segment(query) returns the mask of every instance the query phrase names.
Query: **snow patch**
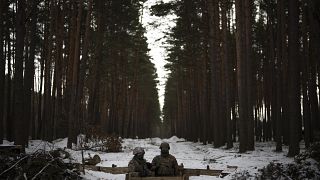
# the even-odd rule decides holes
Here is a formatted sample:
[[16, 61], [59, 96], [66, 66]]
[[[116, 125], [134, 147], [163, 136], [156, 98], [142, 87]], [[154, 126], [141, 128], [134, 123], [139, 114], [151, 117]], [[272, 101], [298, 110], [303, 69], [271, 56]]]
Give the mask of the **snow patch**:
[[174, 143], [179, 142], [183, 142], [186, 140], [183, 138], [179, 138], [176, 136], [172, 136], [171, 138], [167, 139], [165, 139], [166, 142], [170, 142]]
[[162, 144], [162, 139], [161, 139], [157, 137], [155, 138], [151, 138], [151, 144], [156, 146], [160, 146], [161, 142]]
[[55, 147], [62, 148], [62, 149], [67, 147], [68, 138], [63, 138], [65, 139], [58, 139], [54, 141], [53, 140], [53, 144]]
[[86, 174], [82, 176], [84, 179], [85, 180], [99, 180], [97, 179], [102, 180], [123, 180], [125, 179], [125, 175], [117, 175], [106, 173], [94, 171], [93, 171], [90, 170], [85, 172]]
[[10, 142], [10, 141], [4, 139], [3, 142], [3, 144], [0, 144], [0, 146], [10, 146], [14, 145], [14, 142]]

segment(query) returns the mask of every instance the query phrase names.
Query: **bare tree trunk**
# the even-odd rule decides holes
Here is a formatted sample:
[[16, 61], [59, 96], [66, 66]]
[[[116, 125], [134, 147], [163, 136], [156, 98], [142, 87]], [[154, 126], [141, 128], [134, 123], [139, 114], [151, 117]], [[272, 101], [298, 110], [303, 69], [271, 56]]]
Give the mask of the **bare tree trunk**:
[[285, 23], [283, 20], [284, 13], [284, 1], [280, 1], [277, 5], [277, 29], [278, 27], [277, 36], [277, 63], [276, 68], [277, 66], [276, 73], [276, 82], [277, 88], [276, 107], [277, 105], [276, 114], [277, 118], [276, 123], [276, 151], [280, 152], [281, 151], [282, 151], [282, 139], [283, 131], [282, 133], [283, 125], [283, 118], [281, 110], [282, 106], [283, 87], [282, 74], [284, 58], [283, 49], [287, 49], [283, 46], [283, 41], [285, 34], [285, 29], [284, 31]]
[[246, 51], [247, 45], [246, 40], [246, 20], [243, 16], [243, 14], [246, 14], [246, 10], [245, 1], [240, 0], [236, 0], [236, 22], [237, 30], [236, 34], [237, 54], [237, 71], [238, 85], [239, 107], [239, 138], [240, 142], [239, 151], [241, 153], [246, 152], [248, 149], [248, 100], [246, 96], [248, 91], [247, 86], [247, 74], [246, 76], [247, 69], [247, 65], [246, 61], [247, 55], [246, 56], [247, 49]]
[[37, 26], [36, 28], [37, 18], [37, 9], [38, 1], [36, 0], [32, 2], [32, 8], [33, 12], [32, 17], [29, 33], [30, 31], [30, 42], [29, 49], [30, 53], [28, 58], [26, 58], [25, 71], [24, 87], [25, 95], [24, 93], [25, 103], [25, 113], [24, 118], [25, 116], [25, 121], [24, 126], [26, 130], [26, 131], [25, 135], [24, 133], [25, 141], [28, 142], [29, 130], [30, 123], [32, 122], [32, 98], [33, 90], [35, 69], [34, 67], [36, 44], [36, 34]]
[[199, 81], [200, 86], [199, 99], [199, 105], [200, 111], [199, 109], [200, 117], [200, 122], [198, 130], [201, 134], [200, 135], [201, 141], [205, 144], [206, 144], [208, 140], [208, 135], [207, 137], [208, 132], [208, 128], [209, 114], [208, 110], [209, 104], [207, 93], [207, 86], [208, 88], [207, 81], [207, 72], [208, 66], [207, 68], [208, 56], [207, 52], [208, 50], [208, 35], [209, 29], [208, 22], [207, 1], [203, 1], [202, 7], [201, 7], [203, 15], [202, 18], [203, 21], [206, 22], [203, 28], [204, 30], [204, 36], [206, 37], [204, 41], [204, 45], [203, 56], [201, 59], [201, 64], [199, 70]]
[[221, 133], [219, 127], [220, 129], [220, 119], [219, 115], [222, 113], [220, 113], [219, 100], [219, 90], [220, 86], [219, 81], [221, 81], [219, 78], [219, 65], [220, 63], [218, 53], [219, 46], [219, 42], [217, 36], [218, 36], [219, 24], [219, 8], [218, 1], [207, 1], [209, 18], [209, 56], [210, 60], [211, 80], [211, 94], [210, 92], [211, 100], [210, 98], [211, 103], [210, 107], [211, 113], [210, 111], [211, 118], [210, 118], [213, 123], [213, 133], [214, 147], [219, 147], [222, 145], [221, 140], [222, 137], [220, 137]]
[[97, 28], [98, 38], [96, 47], [93, 67], [91, 72], [92, 76], [92, 78], [90, 84], [89, 94], [88, 113], [88, 118], [89, 118], [88, 122], [90, 122], [94, 124], [97, 124], [97, 116], [98, 110], [99, 108], [97, 103], [99, 98], [100, 91], [101, 69], [102, 54], [103, 48], [104, 28], [104, 17], [103, 19], [104, 3], [106, 3], [102, 0], [98, 0], [96, 1], [97, 15]]
[[4, 27], [3, 19], [4, 17], [4, 11], [6, 7], [5, 4], [7, 4], [3, 1], [0, 1], [0, 144], [4, 143], [3, 142], [4, 132], [4, 126], [3, 128], [4, 122], [4, 112], [5, 90], [5, 70], [6, 60], [4, 57], [4, 51], [3, 53], [4, 45], [4, 37], [3, 39]]
[[[317, 65], [319, 71], [319, 59], [318, 61], [320, 53], [320, 47], [319, 43], [320, 37], [319, 32], [320, 28], [319, 26], [320, 22], [319, 22], [315, 19], [316, 11], [316, 1], [312, 0], [314, 1], [308, 1], [309, 24], [310, 32], [310, 45], [309, 49], [310, 63], [310, 68], [309, 87], [308, 85], [311, 110], [311, 122], [313, 129], [313, 131], [320, 131], [319, 110], [319, 104], [317, 92]], [[319, 79], [320, 75], [318, 72], [318, 77]]]
[[227, 16], [228, 1], [227, 0], [223, 0], [221, 9], [222, 19], [221, 18], [222, 26], [222, 56], [223, 54], [222, 59], [225, 75], [225, 79], [223, 79], [225, 82], [225, 88], [226, 112], [225, 116], [226, 122], [226, 129], [227, 133], [226, 134], [227, 144], [227, 148], [231, 148], [233, 147], [232, 136], [232, 130], [231, 109], [231, 68], [232, 70], [231, 65], [230, 59], [228, 56], [228, 40], [227, 36], [228, 31], [227, 22], [228, 21]]
[[17, 9], [16, 36], [16, 57], [15, 61], [14, 88], [14, 97], [15, 95], [14, 102], [14, 121], [16, 130], [15, 131], [15, 144], [25, 146], [27, 143], [24, 138], [25, 130], [28, 129], [24, 127], [24, 120], [23, 116], [24, 108], [24, 97], [23, 91], [20, 90], [23, 89], [23, 72], [24, 54], [23, 56], [24, 48], [24, 42], [26, 30], [25, 23], [26, 14], [25, 11], [26, 7], [26, 3], [25, 0], [18, 0]]
[[[70, 78], [71, 82], [71, 86], [69, 86], [70, 90], [70, 104], [68, 116], [68, 142], [67, 144], [68, 148], [72, 148], [72, 143], [76, 143], [76, 138], [77, 134], [76, 129], [76, 125], [80, 122], [76, 122], [76, 118], [75, 117], [77, 109], [74, 107], [77, 107], [76, 102], [77, 95], [78, 91], [77, 89], [78, 77], [78, 69], [80, 57], [79, 52], [80, 54], [80, 28], [81, 24], [82, 8], [83, 3], [81, 1], [79, 2], [75, 2], [73, 11], [77, 11], [77, 18], [73, 18], [74, 29], [73, 33], [70, 38], [72, 42], [71, 43], [70, 54], [70, 58], [74, 58], [69, 60], [72, 67], [69, 72], [71, 76], [71, 72], [72, 73], [72, 77]], [[73, 45], [74, 47], [71, 46]]]
[[56, 138], [62, 138], [63, 136], [62, 129], [61, 131], [62, 125], [63, 108], [62, 95], [62, 87], [63, 69], [62, 65], [63, 55], [63, 41], [64, 29], [63, 31], [64, 22], [63, 20], [65, 15], [61, 8], [61, 4], [57, 4], [57, 14], [56, 27], [57, 37], [56, 43], [55, 64], [55, 69], [54, 78], [56, 89], [55, 87], [55, 92], [53, 95], [54, 100], [55, 98], [54, 108], [55, 112], [54, 110], [53, 130], [54, 128], [53, 137]]
[[[83, 45], [82, 58], [80, 64], [79, 81], [78, 90], [79, 90], [76, 104], [80, 107], [78, 107], [76, 108], [78, 112], [82, 112], [83, 111], [80, 104], [85, 102], [83, 101], [85, 101], [83, 93], [84, 89], [84, 86], [85, 72], [87, 69], [88, 58], [89, 46], [90, 38], [89, 40], [90, 28], [91, 16], [92, 10], [92, 6], [93, 0], [89, 0], [87, 14], [86, 13], [85, 32], [83, 41]], [[79, 113], [77, 118], [79, 119], [81, 118]]]
[[288, 96], [288, 81], [289, 83], [288, 76], [288, 51], [287, 36], [288, 32], [286, 24], [287, 20], [287, 17], [285, 9], [286, 5], [285, 6], [285, 1], [280, 1], [281, 11], [279, 16], [281, 23], [280, 31], [281, 33], [281, 60], [282, 64], [281, 69], [282, 73], [281, 77], [282, 81], [282, 95], [283, 95], [281, 99], [282, 105], [281, 103], [282, 111], [282, 118], [281, 116], [282, 122], [283, 142], [283, 144], [288, 145], [289, 141], [289, 133], [290, 129], [285, 127], [287, 126], [285, 125], [289, 125], [289, 108], [288, 101], [289, 103]]
[[246, 54], [245, 56], [246, 60], [246, 80], [247, 92], [246, 96], [247, 100], [247, 104], [248, 132], [248, 140], [247, 149], [250, 150], [254, 150], [254, 128], [253, 107], [253, 88], [254, 90], [253, 76], [254, 68], [253, 70], [252, 49], [252, 18], [253, 0], [245, 0], [245, 34], [246, 50], [245, 48]]
[[288, 155], [292, 157], [298, 154], [300, 150], [299, 145], [300, 134], [299, 128], [302, 128], [299, 124], [299, 119], [301, 118], [300, 109], [300, 85], [298, 80], [300, 72], [299, 69], [300, 54], [299, 53], [299, 39], [298, 41], [299, 33], [299, 11], [298, 0], [290, 0], [289, 3], [289, 24], [288, 22], [289, 34], [288, 42], [289, 48], [289, 69], [288, 73], [289, 79], [289, 102], [290, 132], [289, 150]]
[[[51, 18], [44, 30], [48, 33], [47, 40], [45, 36], [45, 45], [44, 62], [44, 92], [43, 96], [44, 100], [43, 104], [42, 121], [42, 135], [45, 140], [53, 141], [52, 133], [53, 131], [52, 127], [53, 123], [52, 114], [52, 101], [51, 97], [52, 81], [52, 58], [53, 44], [54, 28], [53, 30], [54, 24], [54, 13], [55, 1], [52, 1], [47, 4], [49, 10], [50, 8], [50, 16]], [[50, 28], [48, 29], [46, 31], [46, 28]]]

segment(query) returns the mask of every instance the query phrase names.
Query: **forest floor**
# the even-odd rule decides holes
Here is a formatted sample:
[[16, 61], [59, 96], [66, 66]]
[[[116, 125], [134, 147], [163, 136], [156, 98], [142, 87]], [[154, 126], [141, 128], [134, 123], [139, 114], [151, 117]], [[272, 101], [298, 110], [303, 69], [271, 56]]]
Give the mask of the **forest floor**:
[[[286, 155], [289, 147], [283, 146], [283, 152], [275, 152], [275, 144], [272, 142], [258, 142], [254, 151], [250, 151], [246, 153], [238, 154], [238, 143], [234, 143], [234, 148], [226, 150], [225, 147], [219, 148], [213, 148], [212, 144], [204, 145], [201, 143], [195, 143], [186, 141], [181, 138], [173, 137], [169, 139], [152, 138], [144, 139], [123, 139], [122, 148], [124, 152], [114, 153], [108, 153], [88, 150], [84, 152], [85, 157], [92, 156], [96, 154], [100, 156], [101, 161], [97, 166], [111, 167], [114, 163], [118, 167], [126, 167], [132, 156], [132, 150], [136, 147], [143, 147], [145, 150], [145, 159], [150, 163], [154, 157], [160, 153], [159, 146], [162, 141], [169, 142], [170, 146], [170, 153], [175, 156], [179, 164], [183, 163], [184, 167], [187, 168], [206, 169], [208, 165], [212, 169], [224, 170], [229, 173], [228, 166], [236, 166], [238, 167], [236, 171], [230, 171], [229, 175], [223, 178], [208, 176], [196, 176], [189, 178], [192, 180], [227, 179], [254, 179], [261, 175], [261, 169], [270, 164], [280, 164], [284, 166], [294, 163], [294, 158], [288, 158]], [[63, 139], [59, 139], [51, 143], [38, 140], [30, 140], [30, 146], [26, 150], [27, 153], [31, 153], [35, 152], [39, 149], [51, 150], [57, 148], [65, 148], [67, 144], [67, 138]], [[97, 179], [120, 180], [124, 180], [126, 175], [116, 175], [100, 172], [90, 171], [86, 171], [86, 175], [81, 175], [85, 179]], [[70, 153], [72, 160], [70, 161], [81, 163], [81, 151], [76, 151], [67, 149], [66, 151]], [[319, 174], [319, 164], [313, 164], [316, 168], [317, 174]], [[301, 145], [302, 153], [304, 150], [304, 144]]]

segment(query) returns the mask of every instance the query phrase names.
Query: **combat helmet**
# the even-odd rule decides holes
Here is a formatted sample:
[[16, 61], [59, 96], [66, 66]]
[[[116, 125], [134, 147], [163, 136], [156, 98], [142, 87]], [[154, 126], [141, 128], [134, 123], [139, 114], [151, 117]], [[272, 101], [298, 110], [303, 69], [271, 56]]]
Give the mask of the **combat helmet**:
[[145, 153], [144, 149], [140, 147], [136, 147], [135, 149], [134, 147], [133, 154], [134, 155], [141, 154], [145, 154]]
[[169, 143], [165, 142], [162, 142], [160, 146], [160, 149], [168, 149], [169, 151], [170, 147]]

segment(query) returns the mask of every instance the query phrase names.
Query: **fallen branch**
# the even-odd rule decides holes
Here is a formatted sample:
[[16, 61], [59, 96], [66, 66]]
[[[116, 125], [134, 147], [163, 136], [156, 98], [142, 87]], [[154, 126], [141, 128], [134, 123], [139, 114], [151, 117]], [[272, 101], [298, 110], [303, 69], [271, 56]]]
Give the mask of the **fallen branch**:
[[2, 172], [0, 175], [1, 176], [12, 169], [13, 168], [23, 160], [27, 158], [28, 157], [30, 156], [28, 155], [24, 157], [19, 160], [13, 165], [9, 168]]
[[54, 160], [55, 159], [52, 160], [38, 172], [31, 180], [35, 180], [39, 174], [40, 175], [48, 166], [52, 165], [51, 164]]
[[292, 180], [293, 179], [284, 173], [282, 172], [280, 173], [288, 179], [288, 180]]

